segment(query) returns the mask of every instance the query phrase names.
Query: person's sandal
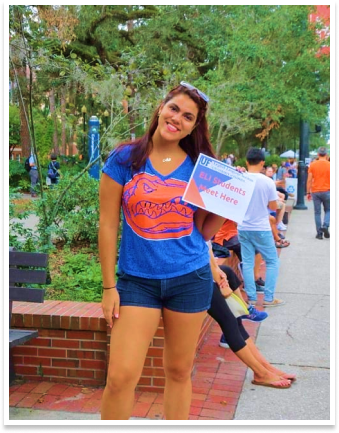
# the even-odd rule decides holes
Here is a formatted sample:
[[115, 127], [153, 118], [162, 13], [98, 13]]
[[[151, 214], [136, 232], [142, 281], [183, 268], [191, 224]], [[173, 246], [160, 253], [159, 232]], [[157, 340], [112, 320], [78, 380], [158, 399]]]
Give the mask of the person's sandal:
[[280, 376], [283, 379], [289, 380], [292, 383], [296, 381], [297, 380], [297, 376], [294, 374], [285, 373]]
[[280, 239], [279, 241], [275, 241], [275, 244], [276, 248], [285, 248], [289, 246], [290, 244], [290, 242], [285, 239]]
[[286, 389], [291, 387], [291, 383], [290, 381], [285, 379], [283, 379], [279, 380], [270, 382], [262, 382], [254, 380], [252, 380], [252, 384], [260, 386], [270, 387], [278, 389]]

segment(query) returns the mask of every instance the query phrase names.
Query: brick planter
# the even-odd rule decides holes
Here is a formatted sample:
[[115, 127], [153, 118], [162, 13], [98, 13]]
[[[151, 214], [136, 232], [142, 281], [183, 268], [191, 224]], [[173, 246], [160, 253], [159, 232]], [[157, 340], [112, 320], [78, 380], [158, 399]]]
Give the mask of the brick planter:
[[[16, 347], [12, 350], [16, 374], [27, 380], [37, 380], [96, 386], [101, 386], [105, 384], [109, 354], [110, 330], [107, 326], [99, 303], [95, 303], [60, 301], [45, 301], [43, 305], [21, 302], [14, 302], [12, 320], [12, 327], [39, 329], [39, 336], [23, 345]], [[164, 339], [163, 323], [161, 319], [156, 333], [149, 348], [140, 380], [137, 389], [143, 391], [164, 392], [164, 374], [162, 362]], [[210, 317], [206, 316], [199, 338], [198, 350], [213, 321]]]
[[[92, 386], [101, 386], [105, 384], [109, 359], [110, 331], [103, 316], [100, 303], [94, 303], [63, 301], [45, 301], [43, 305], [23, 302], [13, 302], [12, 328], [30, 329], [38, 329], [39, 336], [23, 345], [15, 347], [12, 351], [16, 374], [27, 380], [34, 380], [49, 381]], [[164, 331], [162, 319], [160, 319], [159, 326], [148, 350], [142, 374], [137, 387], [138, 391], [163, 392], [165, 382], [163, 364]], [[214, 320], [207, 314], [200, 333], [197, 350], [199, 350]], [[237, 256], [233, 255], [222, 262], [235, 270], [239, 277]]]

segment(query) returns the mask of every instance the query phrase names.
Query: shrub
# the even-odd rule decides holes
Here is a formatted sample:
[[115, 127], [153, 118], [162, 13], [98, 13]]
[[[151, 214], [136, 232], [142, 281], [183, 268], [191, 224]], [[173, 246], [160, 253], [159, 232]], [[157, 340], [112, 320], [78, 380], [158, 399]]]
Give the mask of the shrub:
[[239, 166], [244, 167], [247, 169], [246, 162], [246, 158], [240, 158], [236, 160], [235, 166]]
[[9, 246], [13, 247], [18, 250], [23, 251], [31, 252], [38, 251], [38, 238], [32, 229], [25, 227], [25, 221], [31, 213], [31, 210], [22, 206], [19, 207], [17, 203], [21, 196], [17, 191], [17, 189], [11, 189], [9, 196]]
[[277, 164], [278, 166], [278, 168], [281, 164], [282, 158], [281, 158], [277, 155], [270, 155], [265, 158], [265, 165], [267, 166], [271, 166], [273, 164]]
[[20, 162], [15, 160], [9, 160], [9, 185], [14, 188], [19, 186], [19, 182], [22, 181], [28, 182], [28, 185], [30, 185], [30, 179], [28, 174], [24, 167], [24, 162]]
[[97, 255], [90, 250], [83, 250], [83, 252], [72, 252], [65, 247], [62, 252], [62, 264], [55, 262], [61, 254], [51, 255], [50, 261], [53, 268], [51, 271], [52, 280], [51, 287], [47, 292], [47, 298], [57, 300], [69, 300], [83, 302], [100, 302], [102, 294], [102, 284], [101, 269]]
[[62, 155], [59, 157], [60, 167], [60, 171], [64, 174], [68, 173], [71, 177], [76, 175], [86, 167], [87, 163], [86, 161], [82, 160], [81, 161], [77, 155], [73, 156], [68, 156]]
[[72, 181], [72, 177], [66, 172], [60, 180], [58, 184], [47, 190], [44, 199], [38, 199], [35, 203], [36, 213], [40, 220], [38, 225], [38, 229], [42, 238], [46, 229], [50, 230], [53, 238], [61, 241], [69, 245], [81, 242], [87, 242], [91, 244], [97, 244], [98, 235], [99, 205], [98, 191], [99, 183], [96, 179], [91, 178], [87, 173], [75, 182], [72, 185], [64, 197], [57, 211], [55, 218], [46, 226], [43, 219], [43, 205], [45, 205], [49, 219], [52, 218], [52, 214], [54, 207], [62, 192]]

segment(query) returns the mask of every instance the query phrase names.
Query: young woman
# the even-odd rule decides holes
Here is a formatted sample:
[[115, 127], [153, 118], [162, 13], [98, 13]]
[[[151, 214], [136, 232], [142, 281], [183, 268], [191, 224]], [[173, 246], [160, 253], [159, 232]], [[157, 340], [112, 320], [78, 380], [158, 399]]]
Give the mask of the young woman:
[[[134, 390], [140, 377], [149, 345], [162, 315], [165, 335], [164, 366], [166, 380], [164, 396], [165, 417], [169, 420], [188, 420], [191, 397], [191, 372], [197, 343], [202, 323], [211, 301], [213, 286], [207, 242], [218, 230], [225, 219], [182, 201], [182, 197], [199, 153], [214, 156], [209, 139], [206, 117], [208, 97], [197, 89], [183, 81], [179, 86], [171, 90], [154, 113], [148, 132], [141, 138], [133, 142], [122, 144], [110, 154], [105, 164], [100, 185], [100, 214], [99, 247], [103, 281], [102, 307], [107, 324], [112, 328], [110, 360], [106, 387], [103, 396], [101, 414], [103, 420], [124, 420], [130, 418], [134, 400]], [[123, 212], [123, 226], [119, 259], [119, 279], [115, 279], [118, 233], [121, 207]]]

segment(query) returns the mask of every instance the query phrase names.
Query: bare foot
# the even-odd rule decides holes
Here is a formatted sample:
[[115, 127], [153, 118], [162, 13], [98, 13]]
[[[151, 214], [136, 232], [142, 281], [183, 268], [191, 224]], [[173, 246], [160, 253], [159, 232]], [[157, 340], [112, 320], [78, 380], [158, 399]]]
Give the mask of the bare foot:
[[273, 373], [272, 372], [267, 370], [267, 373], [261, 375], [254, 373], [254, 381], [259, 383], [262, 384], [266, 384], [268, 385], [276, 382], [281, 384], [280, 387], [288, 387], [291, 383], [291, 381], [287, 379], [282, 377], [281, 375]]
[[296, 375], [291, 373], [286, 373], [274, 367], [270, 364], [266, 365], [265, 364], [265, 368], [274, 374], [278, 375], [282, 378], [290, 380], [292, 382], [296, 381]]

